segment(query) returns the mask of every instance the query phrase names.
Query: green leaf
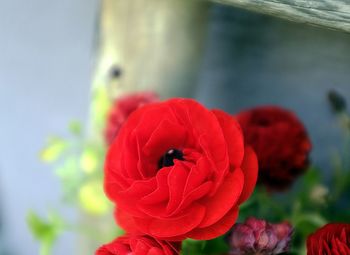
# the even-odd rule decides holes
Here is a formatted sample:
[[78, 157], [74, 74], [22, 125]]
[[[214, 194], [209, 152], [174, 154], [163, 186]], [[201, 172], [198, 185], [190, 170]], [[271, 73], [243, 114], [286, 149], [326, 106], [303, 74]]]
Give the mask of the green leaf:
[[88, 174], [90, 174], [96, 171], [99, 165], [99, 160], [104, 160], [99, 158], [98, 152], [92, 147], [88, 147], [86, 148], [85, 148], [80, 159], [80, 166], [83, 171]]
[[183, 255], [203, 255], [202, 251], [205, 245], [205, 241], [200, 241], [191, 239], [187, 239], [182, 242], [182, 246], [181, 253]]
[[57, 176], [60, 178], [62, 185], [65, 198], [69, 201], [75, 201], [77, 193], [79, 189], [82, 182], [82, 175], [79, 169], [78, 160], [76, 157], [72, 156], [70, 157], [69, 157], [64, 161], [62, 165], [58, 166], [55, 171]]
[[101, 215], [106, 214], [110, 208], [111, 210], [109, 201], [107, 199], [104, 194], [102, 181], [95, 180], [84, 184], [80, 189], [79, 194], [79, 200], [80, 204], [85, 211], [90, 214], [95, 215]]
[[221, 237], [206, 241], [200, 241], [191, 239], [187, 239], [183, 241], [181, 254], [184, 255], [211, 255], [224, 254], [228, 252], [229, 250], [229, 246], [225, 240], [225, 236], [221, 236]]
[[317, 227], [320, 227], [326, 224], [327, 222], [327, 220], [325, 219], [320, 215], [316, 213], [303, 213], [303, 215], [298, 217], [297, 220], [296, 224], [299, 224], [307, 222], [312, 224]]
[[50, 137], [47, 145], [40, 153], [40, 159], [45, 162], [49, 163], [54, 161], [58, 159], [60, 157], [67, 147], [67, 142], [61, 138], [57, 137]]
[[223, 254], [228, 252], [229, 250], [229, 246], [224, 236], [223, 236], [210, 240], [206, 241], [203, 250], [203, 254]]
[[54, 243], [61, 232], [62, 232], [64, 224], [62, 218], [57, 215], [53, 213], [49, 214], [48, 219], [46, 220], [42, 218], [33, 212], [29, 212], [27, 216], [27, 223], [33, 235], [40, 243], [40, 255], [50, 255], [53, 247]]
[[105, 86], [100, 86], [95, 88], [93, 92], [92, 111], [92, 122], [98, 130], [102, 130], [104, 128], [106, 120], [107, 113], [111, 106], [111, 100], [107, 92], [107, 90]]
[[310, 187], [320, 183], [322, 178], [322, 174], [321, 176], [322, 171], [319, 169], [314, 167], [310, 167], [306, 172], [304, 176], [303, 177], [304, 182], [307, 187]]
[[82, 128], [81, 123], [79, 121], [75, 120], [74, 120], [70, 122], [68, 128], [69, 126], [69, 129], [72, 134], [77, 136], [81, 134]]

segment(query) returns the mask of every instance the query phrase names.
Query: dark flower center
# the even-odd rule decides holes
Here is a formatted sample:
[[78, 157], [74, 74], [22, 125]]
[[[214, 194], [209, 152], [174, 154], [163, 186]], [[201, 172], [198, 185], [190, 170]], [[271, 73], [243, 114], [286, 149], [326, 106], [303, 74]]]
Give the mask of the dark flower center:
[[158, 168], [160, 169], [164, 167], [173, 166], [174, 164], [174, 160], [176, 159], [180, 160], [184, 160], [182, 151], [177, 149], [169, 149], [160, 159], [158, 163]]
[[265, 127], [269, 126], [270, 122], [268, 119], [262, 118], [258, 120], [258, 125], [264, 127]]

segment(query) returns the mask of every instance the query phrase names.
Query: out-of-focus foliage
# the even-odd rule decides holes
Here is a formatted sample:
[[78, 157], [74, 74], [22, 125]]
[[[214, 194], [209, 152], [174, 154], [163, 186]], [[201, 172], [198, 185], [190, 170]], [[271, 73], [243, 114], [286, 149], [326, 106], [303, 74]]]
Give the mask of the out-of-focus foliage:
[[67, 143], [64, 139], [57, 137], [50, 137], [48, 141], [48, 143], [46, 147], [41, 151], [40, 156], [41, 160], [48, 163], [56, 161], [63, 153], [67, 147]]
[[199, 241], [191, 239], [187, 239], [183, 241], [181, 254], [186, 255], [204, 255], [225, 254], [229, 251], [229, 247], [227, 241], [225, 240], [225, 236], [222, 236], [215, 239], [210, 240], [206, 241]]
[[40, 255], [47, 255], [51, 254], [51, 251], [55, 241], [62, 232], [64, 228], [64, 222], [62, 218], [58, 214], [54, 213], [50, 213], [47, 219], [42, 218], [34, 212], [29, 212], [27, 218], [27, 222], [34, 236], [41, 244], [40, 249]]
[[40, 158], [44, 163], [52, 165], [54, 172], [61, 182], [63, 203], [70, 206], [78, 209], [81, 213], [94, 218], [90, 227], [94, 229], [93, 231], [88, 231], [80, 226], [80, 222], [71, 223], [66, 225], [62, 224], [63, 218], [59, 212], [59, 208], [55, 208], [55, 212], [50, 214], [46, 221], [33, 212], [28, 212], [28, 224], [33, 234], [40, 243], [41, 247], [41, 255], [50, 255], [52, 247], [60, 234], [64, 231], [80, 231], [81, 235], [85, 235], [91, 238], [98, 236], [100, 240], [109, 241], [120, 230], [113, 224], [109, 229], [96, 225], [100, 224], [99, 219], [102, 219], [113, 211], [112, 205], [107, 199], [103, 190], [103, 167], [106, 150], [106, 146], [103, 135], [105, 124], [106, 114], [111, 104], [105, 86], [97, 86], [93, 88], [90, 121], [88, 128], [82, 127], [81, 123], [75, 120], [68, 124], [68, 128], [70, 136], [65, 138], [57, 136], [53, 136], [49, 138], [46, 146], [40, 153]]
[[81, 207], [82, 208], [88, 213], [96, 215], [101, 215], [105, 214], [111, 209], [107, 200], [108, 199], [104, 197], [106, 196], [101, 196], [101, 193], [103, 193], [103, 188], [100, 181], [93, 180], [91, 181], [83, 184], [79, 191], [79, 203]]

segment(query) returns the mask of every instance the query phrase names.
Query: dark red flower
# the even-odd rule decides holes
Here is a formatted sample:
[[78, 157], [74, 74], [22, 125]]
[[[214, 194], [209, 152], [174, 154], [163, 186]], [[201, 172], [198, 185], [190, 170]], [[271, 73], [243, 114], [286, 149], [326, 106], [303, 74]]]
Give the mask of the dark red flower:
[[287, 188], [293, 182], [295, 178], [306, 170], [308, 166], [308, 156], [311, 149], [311, 143], [304, 127], [302, 123], [293, 112], [274, 106], [266, 106], [264, 107], [258, 107], [242, 112], [237, 115], [237, 120], [241, 125], [245, 138], [245, 142], [253, 147], [257, 155], [259, 163], [259, 177], [258, 181], [264, 184], [270, 189], [275, 190], [279, 190]]
[[111, 144], [114, 139], [118, 133], [121, 127], [131, 113], [137, 109], [142, 106], [159, 100], [158, 96], [154, 93], [150, 92], [137, 92], [139, 93], [130, 94], [115, 100], [114, 104], [108, 113], [106, 126], [105, 133], [105, 139], [107, 144]]
[[116, 214], [119, 224], [129, 232], [139, 232], [154, 236], [161, 239], [180, 240], [187, 238], [200, 239], [211, 239], [227, 232], [234, 223], [238, 214], [238, 206], [248, 198], [254, 189], [257, 177], [257, 159], [252, 149], [244, 147], [243, 135], [237, 122], [230, 115], [218, 110], [210, 111], [192, 99], [173, 99], [164, 102], [147, 105], [133, 112], [121, 129], [119, 134], [110, 147], [107, 155], [105, 167], [105, 190], [109, 198], [117, 204], [118, 209]]
[[230, 247], [231, 245], [230, 255], [272, 255], [284, 253], [288, 251], [292, 233], [293, 229], [289, 223], [285, 222], [277, 224], [272, 224], [263, 220], [250, 217], [242, 224], [237, 224], [234, 226], [230, 235]]
[[102, 246], [96, 251], [95, 255], [177, 255], [180, 253], [179, 248], [181, 243], [173, 243], [156, 239], [152, 237], [148, 236], [130, 236], [126, 235], [118, 238], [111, 242]]
[[319, 229], [314, 233], [310, 235], [307, 240], [307, 255], [320, 255], [318, 254], [327, 255], [350, 255], [350, 224], [334, 223], [330, 223]]

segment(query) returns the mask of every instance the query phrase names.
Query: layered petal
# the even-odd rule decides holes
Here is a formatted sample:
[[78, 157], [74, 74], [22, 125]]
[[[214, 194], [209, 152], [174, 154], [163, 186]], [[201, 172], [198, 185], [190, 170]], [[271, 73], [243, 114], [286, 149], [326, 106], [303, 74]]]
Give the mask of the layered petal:
[[330, 223], [317, 230], [312, 234], [308, 236], [307, 241], [307, 255], [317, 255], [321, 254], [330, 255], [341, 255], [350, 254], [350, 224], [342, 223]]
[[194, 204], [194, 205], [184, 212], [181, 216], [177, 216], [176, 218], [163, 219], [159, 219], [155, 218], [150, 219], [134, 218], [138, 228], [143, 232], [156, 237], [160, 238], [164, 238], [168, 237], [169, 238], [174, 237], [185, 234], [194, 229], [198, 226], [203, 219], [205, 212], [205, 207], [198, 204]]
[[229, 231], [229, 230], [236, 221], [238, 217], [238, 208], [233, 208], [217, 222], [214, 224], [207, 227], [194, 229], [189, 234], [188, 232], [187, 237], [198, 240], [209, 240], [215, 238], [224, 234]]
[[212, 197], [208, 197], [204, 198], [201, 202], [205, 206], [206, 210], [205, 216], [199, 227], [203, 228], [214, 224], [219, 221], [236, 205], [239, 198], [240, 198], [244, 183], [244, 176], [241, 169], [237, 168], [231, 173], [227, 174], [224, 181], [216, 193]]
[[179, 244], [157, 239], [153, 237], [145, 235], [126, 235], [121, 237], [120, 237], [109, 243], [102, 246], [96, 251], [95, 255], [128, 255], [132, 254], [139, 255], [177, 255], [180, 253]]
[[[189, 237], [204, 239], [218, 236], [227, 231], [234, 222], [238, 213], [238, 206], [252, 194], [256, 180], [257, 170], [256, 159], [252, 150], [244, 147], [243, 134], [237, 122], [233, 117], [219, 110], [210, 111], [196, 101], [189, 99], [173, 99], [166, 101], [147, 105], [136, 110], [131, 114], [120, 130], [118, 135], [111, 145], [106, 158], [105, 171], [105, 190], [107, 195], [117, 206], [116, 218], [120, 225], [131, 233], [142, 233], [169, 240], [179, 240]], [[143, 243], [139, 243], [137, 249], [144, 249]], [[149, 253], [157, 252], [157, 248], [152, 248]]]
[[258, 178], [258, 161], [255, 153], [251, 147], [246, 147], [244, 157], [241, 168], [244, 175], [244, 184], [243, 188], [238, 204], [240, 204], [247, 200], [253, 192]]

